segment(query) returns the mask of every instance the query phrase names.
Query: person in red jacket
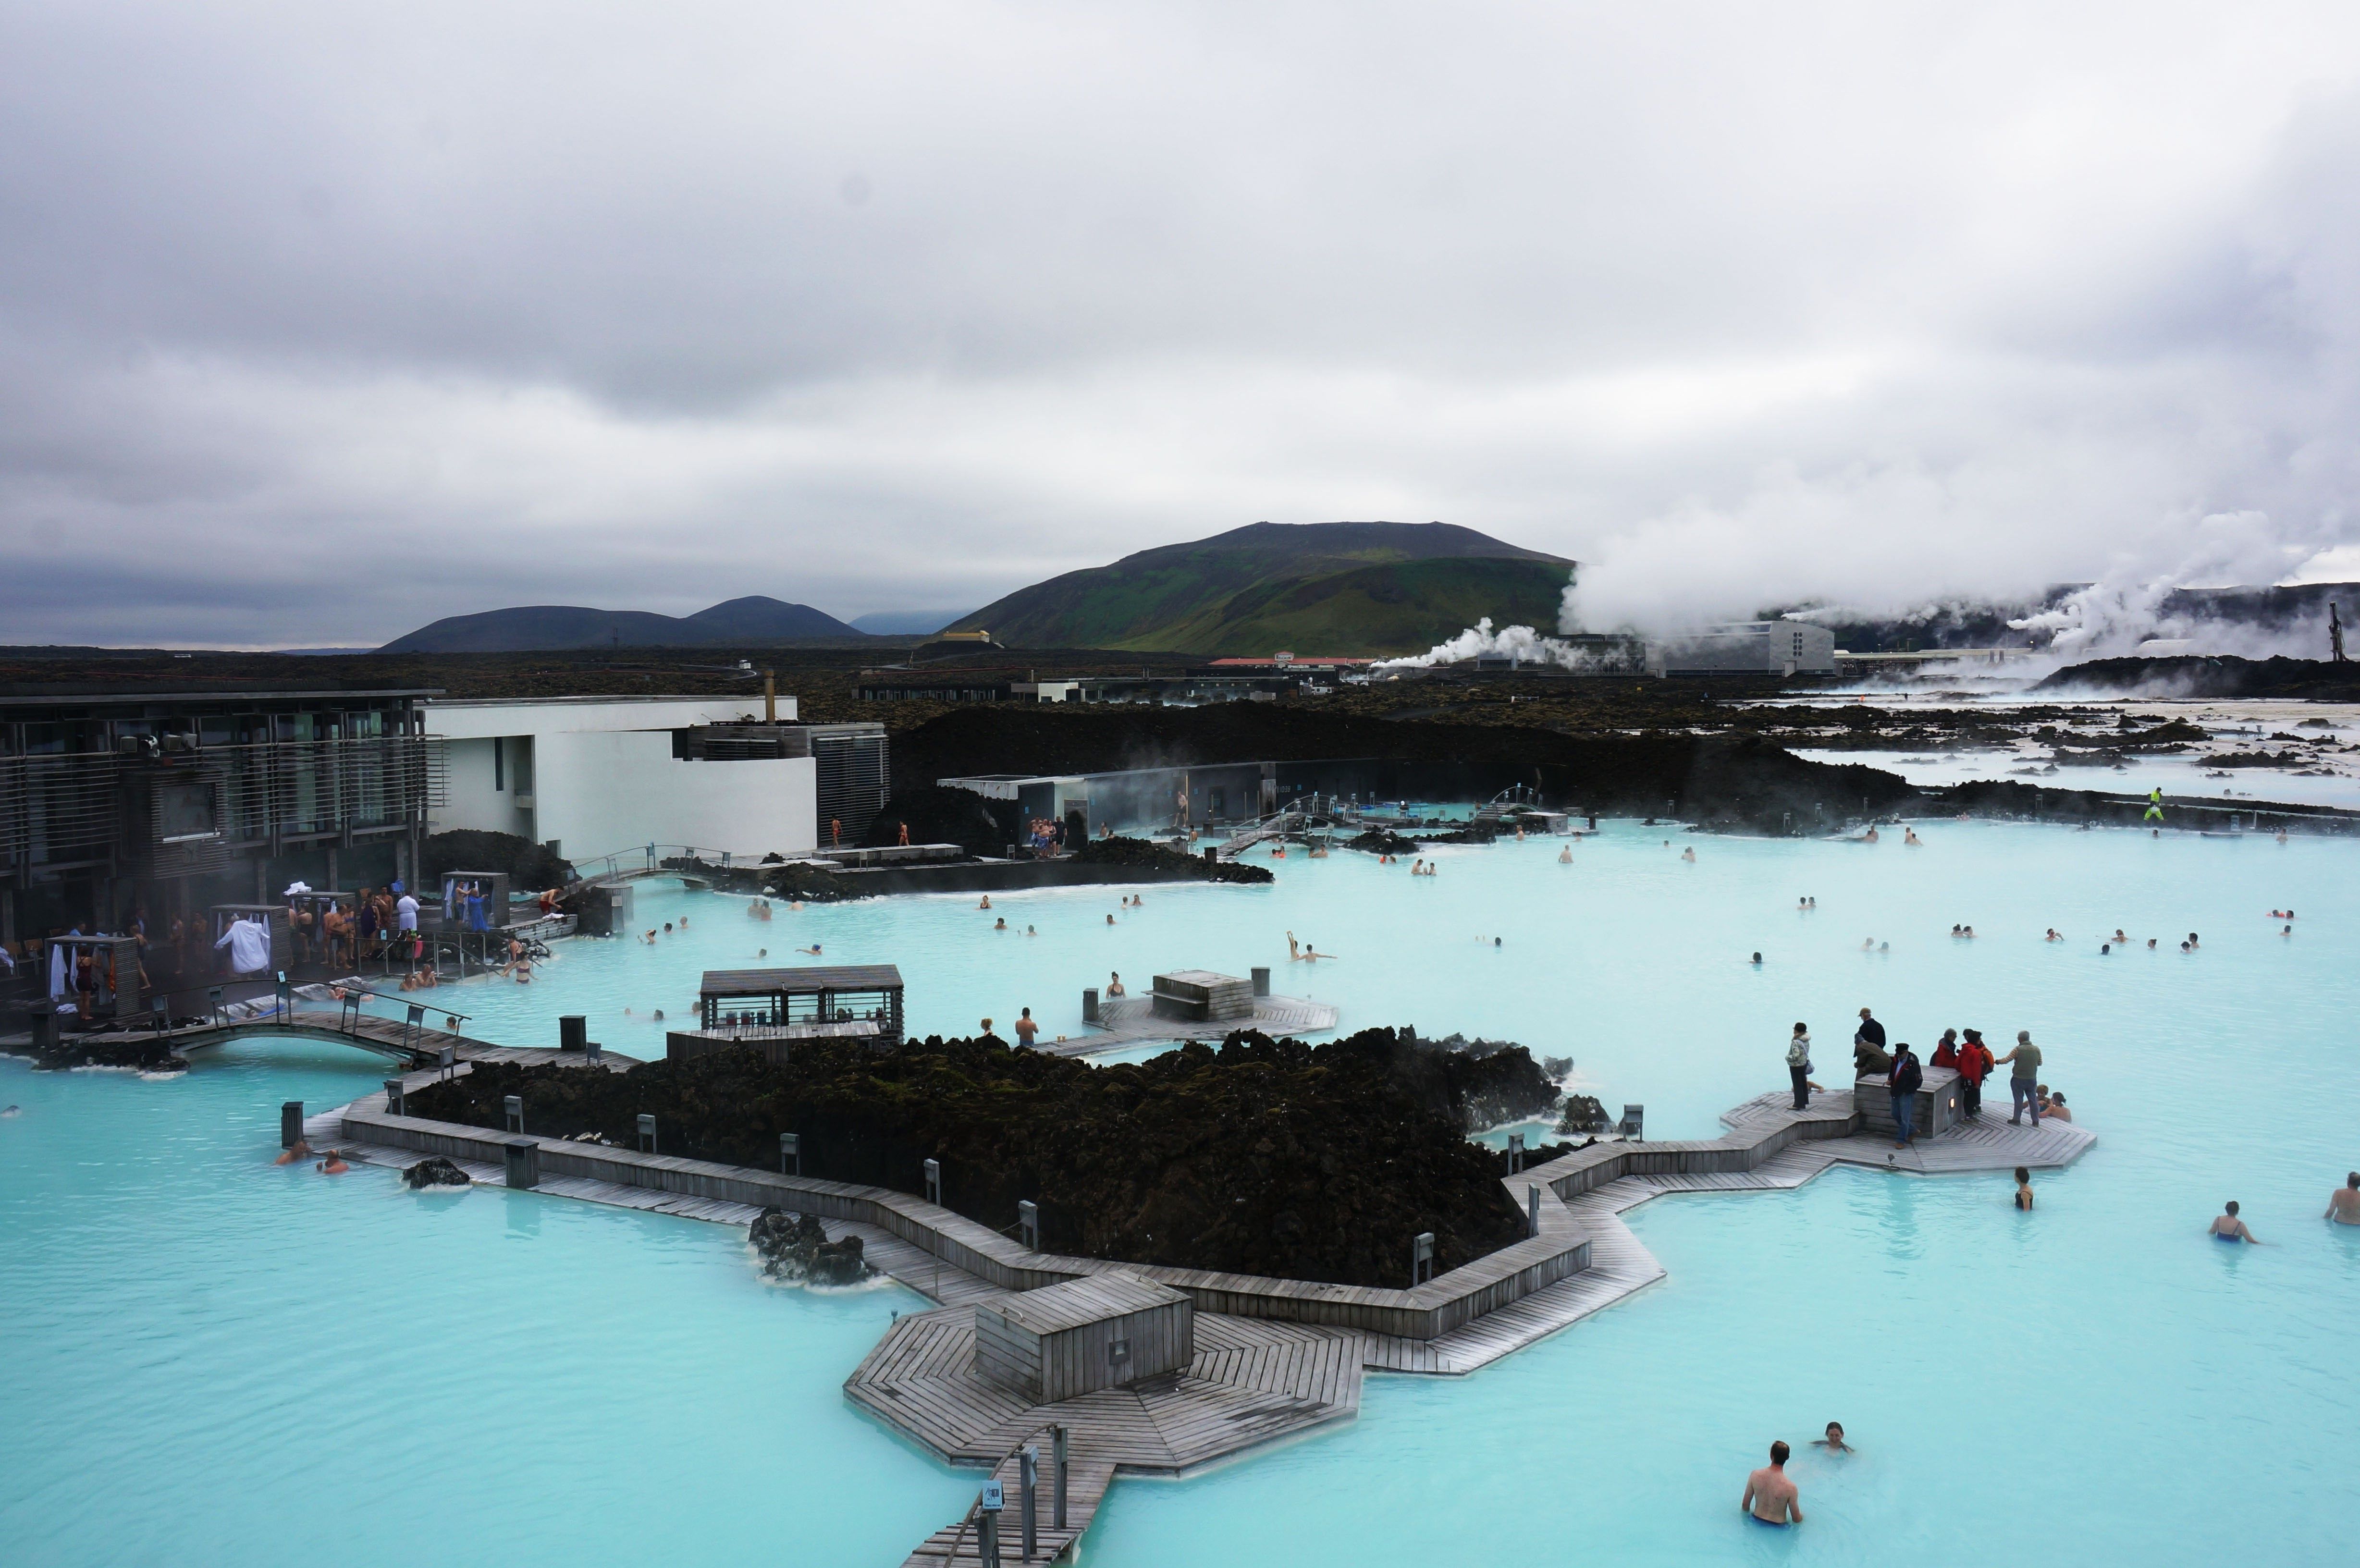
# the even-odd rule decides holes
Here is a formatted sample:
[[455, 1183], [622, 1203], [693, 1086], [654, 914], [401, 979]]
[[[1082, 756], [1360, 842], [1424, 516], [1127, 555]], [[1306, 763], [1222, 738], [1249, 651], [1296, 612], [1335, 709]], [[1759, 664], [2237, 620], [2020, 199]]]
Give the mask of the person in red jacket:
[[1954, 1029], [1945, 1029], [1927, 1064], [1931, 1067], [1957, 1069], [1959, 1065], [1957, 1039], [1958, 1031]]
[[1968, 1028], [1956, 1053], [1956, 1067], [1961, 1075], [1963, 1110], [1968, 1118], [1979, 1117], [1981, 1104], [1981, 1085], [1994, 1065], [1993, 1054], [1982, 1040], [1979, 1030]]

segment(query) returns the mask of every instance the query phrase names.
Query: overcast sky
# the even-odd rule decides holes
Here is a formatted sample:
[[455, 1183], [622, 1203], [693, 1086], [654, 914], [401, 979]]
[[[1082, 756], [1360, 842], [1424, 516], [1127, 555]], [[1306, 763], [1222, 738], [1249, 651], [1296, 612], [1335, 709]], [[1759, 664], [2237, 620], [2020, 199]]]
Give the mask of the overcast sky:
[[965, 609], [1044, 575], [1258, 520], [1446, 519], [1590, 562], [1579, 601], [1592, 625], [1718, 615], [1815, 594], [1880, 607], [2087, 578], [2360, 576], [2355, 438], [2360, 419], [2360, 8], [2346, 5], [1225, 5], [552, 4], [0, 3], [0, 642], [370, 645], [440, 615], [534, 602], [685, 611], [758, 592], [829, 610]]

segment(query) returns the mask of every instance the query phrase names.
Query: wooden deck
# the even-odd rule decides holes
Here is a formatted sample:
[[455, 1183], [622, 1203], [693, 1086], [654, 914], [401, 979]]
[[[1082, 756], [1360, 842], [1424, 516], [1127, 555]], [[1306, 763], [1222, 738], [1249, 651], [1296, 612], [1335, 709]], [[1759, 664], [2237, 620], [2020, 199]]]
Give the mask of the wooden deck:
[[1255, 1029], [1273, 1036], [1317, 1034], [1335, 1030], [1340, 1016], [1336, 1007], [1306, 999], [1277, 996], [1252, 998], [1252, 1010], [1246, 1018], [1196, 1022], [1155, 1017], [1151, 997], [1145, 995], [1101, 1001], [1099, 1021], [1085, 1025], [1087, 1035], [1038, 1047], [1059, 1055], [1087, 1055], [1141, 1043], [1193, 1040], [1216, 1040], [1237, 1029]]
[[[1924, 1176], [2065, 1165], [2093, 1146], [2096, 1135], [2073, 1123], [2011, 1127], [1987, 1099], [1983, 1116], [1903, 1151], [1861, 1127], [1848, 1092], [1819, 1095], [1800, 1114], [1784, 1090], [1752, 1099], [1723, 1115], [1729, 1136], [1714, 1140], [1601, 1142], [1506, 1180], [1513, 1198], [1537, 1185], [1543, 1195], [1542, 1233], [1410, 1292], [1246, 1279], [1185, 1270], [1142, 1269], [1196, 1294], [1196, 1355], [1186, 1372], [1039, 1405], [975, 1372], [975, 1305], [1012, 1292], [932, 1251], [951, 1238], [916, 1229], [908, 1236], [858, 1219], [826, 1218], [830, 1235], [860, 1235], [871, 1263], [939, 1305], [899, 1319], [845, 1383], [847, 1399], [950, 1463], [995, 1473], [1008, 1490], [1000, 1539], [1003, 1563], [1016, 1563], [1022, 1537], [1016, 1451], [1032, 1441], [1042, 1448], [1039, 1535], [1043, 1561], [1073, 1550], [1118, 1474], [1181, 1475], [1251, 1448], [1355, 1417], [1366, 1372], [1464, 1376], [1630, 1297], [1666, 1275], [1622, 1218], [1636, 1205], [1669, 1195], [1791, 1191], [1839, 1163]], [[1471, 1305], [1499, 1301], [1430, 1339], [1374, 1331], [1355, 1323], [1297, 1322], [1208, 1309], [1233, 1290], [1238, 1305], [1267, 1311], [1282, 1297], [1396, 1310], [1401, 1301], [1451, 1294]], [[538, 1192], [743, 1227], [760, 1212], [754, 1204], [657, 1186], [544, 1173]], [[309, 1141], [370, 1163], [406, 1167], [420, 1151], [368, 1141], [371, 1128], [388, 1126], [381, 1094], [307, 1121]], [[904, 1568], [962, 1568], [981, 1563], [972, 1509], [918, 1545]], [[1066, 1531], [1050, 1529], [1049, 1426], [1068, 1428], [1071, 1485]], [[1019, 1255], [1027, 1265], [1064, 1265], [1074, 1278], [1113, 1267], [1095, 1260], [978, 1250], [963, 1253], [979, 1269], [1000, 1270]], [[699, 1162], [628, 1154], [613, 1172], [639, 1179], [639, 1163], [701, 1173]], [[479, 1046], [472, 1060], [559, 1061], [560, 1053]], [[1512, 1288], [1536, 1267], [1558, 1269], [1570, 1260], [1576, 1270], [1520, 1291]], [[476, 1181], [501, 1183], [501, 1166], [459, 1159]]]
[[[458, 1063], [479, 1061], [585, 1064], [585, 1055], [549, 1049], [506, 1047], [434, 1027], [443, 1016], [429, 1001], [426, 1025], [414, 1029], [402, 1021], [364, 1013], [347, 1022], [337, 1009], [299, 1010], [284, 1020], [272, 1014], [165, 1030], [130, 1030], [112, 1032], [104, 1037], [110, 1043], [137, 1044], [159, 1040], [180, 1055], [241, 1038], [281, 1036], [350, 1045], [400, 1062], [413, 1073], [429, 1072], [445, 1048], [452, 1049]], [[638, 1064], [639, 1059], [602, 1049], [600, 1064], [618, 1071]], [[420, 1076], [421, 1086], [431, 1077]]]

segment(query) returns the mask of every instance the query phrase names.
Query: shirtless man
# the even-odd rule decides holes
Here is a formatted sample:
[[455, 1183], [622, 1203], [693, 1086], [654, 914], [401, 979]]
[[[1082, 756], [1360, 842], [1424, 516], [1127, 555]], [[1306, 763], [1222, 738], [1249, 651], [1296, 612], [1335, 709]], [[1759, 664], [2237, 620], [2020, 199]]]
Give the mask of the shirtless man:
[[1797, 1486], [1783, 1471], [1790, 1451], [1786, 1442], [1776, 1441], [1770, 1447], [1770, 1464], [1751, 1473], [1740, 1508], [1757, 1523], [1781, 1528], [1803, 1522]]
[[2337, 1189], [2332, 1193], [2328, 1210], [2323, 1216], [2339, 1224], [2360, 1225], [2360, 1171], [2348, 1173], [2346, 1185]]

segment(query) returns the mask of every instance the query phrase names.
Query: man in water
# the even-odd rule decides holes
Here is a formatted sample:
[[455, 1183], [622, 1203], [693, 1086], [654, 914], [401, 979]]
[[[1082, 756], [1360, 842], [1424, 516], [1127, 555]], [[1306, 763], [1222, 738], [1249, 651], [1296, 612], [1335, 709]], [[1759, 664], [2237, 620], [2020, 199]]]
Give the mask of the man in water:
[[2208, 1231], [2216, 1240], [2240, 1244], [2258, 1244], [2257, 1238], [2254, 1237], [2244, 1221], [2238, 1217], [2239, 1204], [2232, 1200], [2225, 1204], [2224, 1213], [2212, 1221]]
[[1824, 1448], [1831, 1454], [1856, 1452], [1844, 1441], [1844, 1429], [1839, 1421], [1830, 1421], [1827, 1424], [1825, 1437], [1821, 1440], [1815, 1440], [1813, 1445]]
[[2324, 1217], [2340, 1224], [2360, 1225], [2360, 1171], [2348, 1173], [2346, 1185], [2337, 1189], [2332, 1193], [2329, 1206]]
[[1791, 1450], [1783, 1440], [1770, 1445], [1770, 1464], [1751, 1473], [1740, 1508], [1753, 1519], [1764, 1525], [1782, 1528], [1805, 1521], [1799, 1507], [1798, 1490], [1783, 1470]]
[[1031, 1015], [1029, 1006], [1021, 1009], [1020, 1017], [1014, 1026], [1020, 1047], [1032, 1048], [1039, 1027]]

